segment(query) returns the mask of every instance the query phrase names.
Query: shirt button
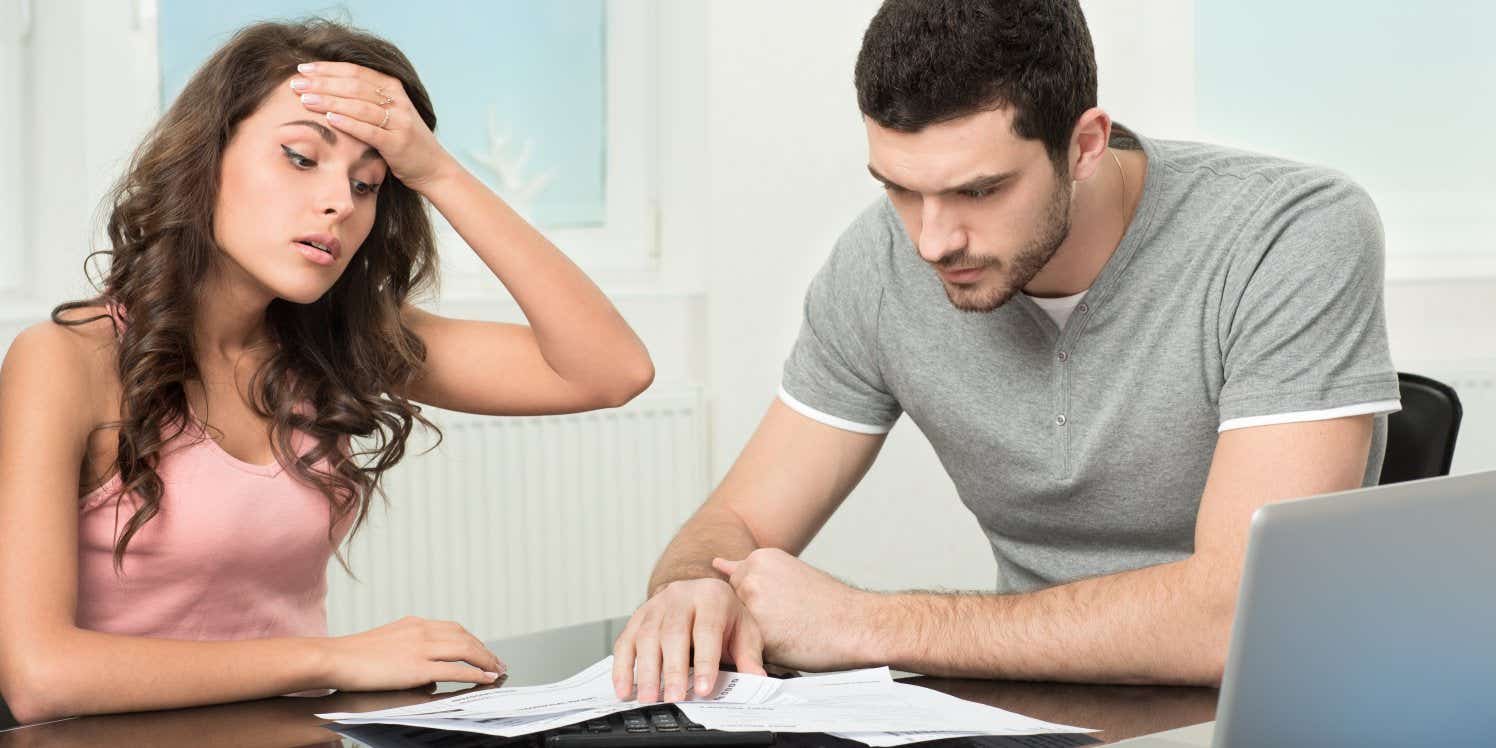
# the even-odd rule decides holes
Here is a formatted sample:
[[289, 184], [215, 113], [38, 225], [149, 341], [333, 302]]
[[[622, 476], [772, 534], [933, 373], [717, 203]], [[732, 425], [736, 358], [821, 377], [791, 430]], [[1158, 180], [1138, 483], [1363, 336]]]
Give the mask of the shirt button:
[[1089, 309], [1088, 304], [1082, 303], [1077, 306], [1076, 311], [1082, 314], [1088, 313]]
[[1057, 352], [1057, 359], [1061, 362], [1065, 362], [1069, 359], [1068, 353], [1064, 351]]
[[1064, 426], [1067, 421], [1065, 414], [1060, 414], [1055, 417], [1055, 422], [1057, 426]]

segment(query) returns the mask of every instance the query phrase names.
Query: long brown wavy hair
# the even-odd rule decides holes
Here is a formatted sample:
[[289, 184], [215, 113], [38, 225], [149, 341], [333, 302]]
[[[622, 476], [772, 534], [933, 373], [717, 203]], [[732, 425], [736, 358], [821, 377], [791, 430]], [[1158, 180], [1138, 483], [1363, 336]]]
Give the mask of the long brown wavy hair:
[[[78, 325], [105, 318], [61, 319], [68, 310], [101, 305], [123, 308], [129, 323], [115, 326], [120, 339], [116, 371], [122, 386], [120, 420], [97, 428], [118, 428], [116, 467], [121, 480], [115, 510], [128, 496], [136, 509], [115, 540], [114, 563], [120, 573], [129, 541], [159, 510], [165, 485], [157, 472], [165, 446], [191, 424], [185, 383], [201, 378], [194, 356], [193, 324], [198, 291], [222, 255], [214, 241], [214, 217], [222, 156], [235, 128], [305, 61], [353, 62], [396, 78], [423, 121], [434, 131], [437, 122], [430, 99], [408, 59], [391, 42], [336, 22], [314, 19], [295, 23], [260, 23], [244, 28], [202, 65], [145, 139], [104, 204], [109, 208], [106, 234], [110, 248], [91, 254], [108, 258], [98, 297], [58, 305], [50, 315], [57, 324]], [[389, 174], [377, 194], [377, 214], [369, 235], [343, 274], [322, 298], [305, 306], [275, 298], [264, 315], [273, 352], [250, 379], [250, 405], [273, 424], [272, 449], [277, 460], [300, 480], [319, 489], [330, 501], [329, 541], [336, 547], [335, 527], [351, 517], [354, 531], [364, 522], [382, 475], [404, 457], [406, 442], [417, 421], [441, 434], [402, 393], [425, 362], [425, 346], [401, 318], [401, 309], [412, 294], [434, 288], [437, 259], [435, 236], [420, 195]], [[291, 440], [297, 430], [312, 438], [311, 447], [298, 456]], [[364, 440], [355, 450], [351, 437]]]

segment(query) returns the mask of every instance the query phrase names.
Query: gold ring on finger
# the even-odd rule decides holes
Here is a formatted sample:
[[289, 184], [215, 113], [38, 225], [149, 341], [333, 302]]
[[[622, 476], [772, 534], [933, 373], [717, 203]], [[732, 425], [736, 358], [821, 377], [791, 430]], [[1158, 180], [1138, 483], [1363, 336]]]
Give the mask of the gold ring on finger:
[[393, 103], [394, 98], [391, 96], [381, 88], [376, 88], [376, 93], [381, 97], [380, 106], [387, 106]]
[[390, 118], [390, 110], [385, 109], [383, 118], [379, 126], [382, 130], [387, 125]]

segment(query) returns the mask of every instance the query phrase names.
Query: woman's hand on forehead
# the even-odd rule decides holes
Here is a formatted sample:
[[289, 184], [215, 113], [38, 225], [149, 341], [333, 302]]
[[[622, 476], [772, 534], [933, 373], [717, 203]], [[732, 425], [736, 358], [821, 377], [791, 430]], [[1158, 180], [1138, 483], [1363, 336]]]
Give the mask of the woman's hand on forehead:
[[353, 63], [318, 61], [299, 65], [297, 76], [290, 80], [290, 87], [301, 95], [302, 106], [309, 111], [323, 115], [330, 126], [368, 144], [379, 152], [393, 174], [406, 185], [418, 191], [449, 171], [456, 163], [440, 144], [415, 109], [398, 79]]

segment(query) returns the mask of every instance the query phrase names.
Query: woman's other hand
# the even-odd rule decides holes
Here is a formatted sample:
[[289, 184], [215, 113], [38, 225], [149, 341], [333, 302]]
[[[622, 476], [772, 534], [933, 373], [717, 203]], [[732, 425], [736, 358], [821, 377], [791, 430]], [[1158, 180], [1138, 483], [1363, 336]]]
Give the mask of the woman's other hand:
[[453, 622], [408, 617], [365, 632], [326, 640], [326, 652], [328, 656], [328, 685], [346, 691], [373, 691], [405, 689], [440, 681], [485, 684], [494, 683], [505, 671], [505, 665], [474, 636], [463, 627]]

